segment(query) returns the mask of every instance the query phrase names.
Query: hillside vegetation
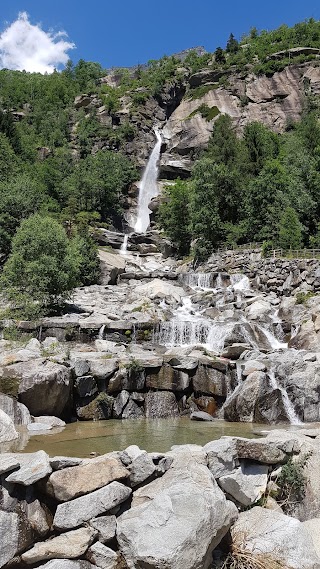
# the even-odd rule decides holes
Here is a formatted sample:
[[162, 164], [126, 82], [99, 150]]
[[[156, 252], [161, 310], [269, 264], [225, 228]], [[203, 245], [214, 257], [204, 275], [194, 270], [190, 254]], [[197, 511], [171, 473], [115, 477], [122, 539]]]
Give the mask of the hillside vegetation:
[[[48, 305], [76, 284], [89, 284], [97, 281], [98, 271], [90, 228], [98, 223], [121, 229], [128, 188], [140, 176], [132, 148], [138, 135], [137, 116], [144, 117], [144, 133], [152, 132], [152, 112], [146, 115], [146, 108], [152, 101], [157, 103], [167, 118], [174, 109], [174, 97], [199, 97], [207, 85], [192, 88], [186, 79], [203, 69], [216, 69], [220, 74], [219, 84], [224, 85], [230, 72], [271, 74], [291, 63], [317, 59], [316, 48], [320, 48], [320, 22], [311, 19], [291, 27], [283, 26], [272, 32], [252, 30], [238, 42], [231, 33], [225, 49], [218, 47], [214, 53], [198, 53], [192, 50], [182, 57], [170, 56], [134, 68], [105, 70], [97, 63], [80, 61], [74, 66], [70, 61], [63, 72], [49, 75], [0, 70], [0, 262], [9, 264], [3, 272], [2, 287], [7, 291], [11, 288], [35, 299], [41, 282], [31, 276], [39, 271], [28, 258], [23, 285], [11, 272], [18, 269], [12, 258], [18, 259], [26, 235], [32, 235], [35, 215], [45, 219], [52, 235], [61, 240], [60, 228], [65, 233], [77, 261], [56, 295], [51, 280], [46, 288], [51, 294], [41, 294]], [[320, 141], [318, 97], [307, 97], [301, 124], [289, 124], [284, 134], [276, 135], [261, 124], [255, 123], [247, 125], [242, 139], [237, 138], [230, 120], [211, 109], [202, 108], [207, 121], [216, 121], [208, 149], [197, 157], [190, 180], [177, 181], [169, 188], [157, 221], [175, 244], [180, 255], [192, 253], [198, 258], [204, 258], [219, 245], [257, 240], [284, 247], [317, 246], [320, 241]], [[89, 96], [90, 105], [74, 104], [84, 93]], [[39, 241], [46, 225], [42, 223], [32, 237]], [[314, 53], [288, 50], [301, 46], [315, 49]], [[286, 52], [274, 57], [275, 52]], [[24, 222], [30, 218], [30, 227]]]

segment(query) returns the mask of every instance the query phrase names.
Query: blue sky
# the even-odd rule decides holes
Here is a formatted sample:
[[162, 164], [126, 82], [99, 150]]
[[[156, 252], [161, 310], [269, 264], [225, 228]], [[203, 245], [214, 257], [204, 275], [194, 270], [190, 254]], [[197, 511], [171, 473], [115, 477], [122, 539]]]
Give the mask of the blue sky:
[[99, 62], [105, 67], [134, 65], [198, 45], [202, 45], [211, 52], [220, 44], [223, 48], [231, 31], [238, 39], [242, 33], [249, 31], [250, 27], [255, 26], [259, 29], [272, 29], [284, 23], [290, 25], [310, 17], [320, 19], [320, 0], [266, 0], [262, 2], [250, 0], [229, 1], [203, 0], [163, 0], [156, 2], [149, 0], [95, 0], [91, 1], [71, 0], [7, 0], [1, 8], [0, 31], [3, 32], [17, 17], [19, 12], [27, 12], [31, 23], [35, 25], [40, 23], [43, 30], [47, 32], [51, 29], [55, 33], [64, 30], [68, 35], [68, 41], [75, 44], [76, 48], [68, 52], [74, 63], [80, 58]]

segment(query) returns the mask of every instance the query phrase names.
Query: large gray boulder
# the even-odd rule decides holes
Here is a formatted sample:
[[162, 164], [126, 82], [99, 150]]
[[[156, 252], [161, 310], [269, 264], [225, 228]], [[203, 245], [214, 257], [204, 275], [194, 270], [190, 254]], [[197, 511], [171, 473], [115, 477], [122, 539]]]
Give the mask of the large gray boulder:
[[5, 512], [0, 510], [0, 534], [1, 538], [0, 557], [0, 567], [2, 567], [15, 556], [19, 549], [19, 518], [18, 514], [9, 512]]
[[320, 569], [320, 559], [315, 550], [312, 539], [304, 525], [297, 520], [276, 511], [266, 509], [259, 507], [255, 507], [251, 510], [241, 513], [231, 530], [232, 544], [233, 550], [249, 560], [253, 566], [257, 562], [269, 561], [269, 566], [272, 561], [275, 567], [279, 564], [284, 567], [290, 567], [290, 569]]
[[14, 424], [12, 420], [5, 412], [0, 409], [0, 444], [12, 441], [18, 438], [18, 434], [14, 426]]
[[58, 470], [52, 473], [47, 483], [47, 491], [59, 501], [65, 502], [86, 494], [105, 486], [111, 482], [117, 480], [121, 480], [129, 477], [129, 472], [118, 459], [106, 455], [86, 464]]
[[120, 549], [130, 569], [148, 567], [148, 569], [197, 569], [208, 569], [212, 561], [212, 552], [227, 532], [232, 522], [237, 516], [237, 509], [232, 503], [227, 501], [222, 491], [220, 490], [206, 466], [205, 454], [200, 450], [185, 450], [178, 453], [171, 469], [161, 478], [135, 492], [132, 507], [118, 518], [117, 527], [117, 536]]
[[6, 477], [7, 482], [29, 486], [51, 474], [52, 470], [48, 455], [43, 451], [37, 451], [39, 452], [22, 455], [20, 454], [16, 456], [20, 463], [20, 469]]
[[[72, 383], [71, 374], [71, 370], [63, 365], [58, 364], [48, 360], [36, 359], [36, 360], [15, 364], [4, 369], [3, 372], [2, 384], [9, 386], [13, 395], [18, 395], [19, 401], [27, 407], [32, 415], [53, 415], [60, 416], [70, 401]], [[12, 392], [13, 388], [16, 392]]]
[[42, 569], [96, 569], [96, 565], [94, 565], [87, 561], [81, 560], [56, 559], [53, 559], [48, 562], [44, 564], [38, 565]]
[[263, 496], [267, 488], [268, 476], [268, 466], [266, 465], [251, 463], [253, 464], [242, 463], [240, 468], [236, 469], [235, 471], [220, 477], [218, 482], [220, 486], [228, 496], [229, 496], [237, 503], [242, 506], [249, 506], [253, 504]]
[[58, 505], [54, 519], [54, 525], [57, 529], [64, 530], [75, 528], [81, 525], [85, 522], [93, 518], [106, 513], [124, 502], [130, 497], [132, 490], [120, 483], [115, 481], [100, 489], [70, 501]]
[[170, 392], [160, 391], [158, 392], [150, 392], [146, 394], [145, 401], [145, 414], [146, 418], [162, 418], [175, 417], [179, 416], [179, 412], [177, 402], [174, 393]]
[[97, 542], [89, 548], [87, 554], [87, 558], [94, 563], [94, 564], [101, 569], [116, 569], [119, 567], [118, 562], [118, 554], [114, 551], [108, 547], [99, 542]]
[[32, 422], [31, 418], [30, 413], [26, 406], [19, 402], [14, 398], [1, 393], [0, 394], [0, 410], [4, 411], [12, 420], [14, 424], [19, 425], [27, 425]]

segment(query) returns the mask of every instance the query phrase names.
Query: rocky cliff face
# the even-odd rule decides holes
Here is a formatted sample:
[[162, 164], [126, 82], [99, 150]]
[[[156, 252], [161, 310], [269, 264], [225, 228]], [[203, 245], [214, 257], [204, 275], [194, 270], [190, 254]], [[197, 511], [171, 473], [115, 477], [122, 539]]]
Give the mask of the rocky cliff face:
[[[145, 165], [155, 141], [153, 130], [155, 125], [162, 130], [164, 144], [162, 151], [160, 174], [161, 178], [174, 178], [178, 176], [188, 176], [192, 167], [193, 156], [200, 150], [206, 147], [215, 121], [220, 114], [228, 114], [232, 119], [239, 135], [245, 125], [253, 121], [262, 122], [276, 132], [283, 132], [287, 125], [300, 120], [307, 94], [320, 95], [320, 68], [318, 60], [305, 63], [291, 65], [270, 77], [253, 75], [249, 68], [240, 74], [234, 70], [227, 73], [207, 68], [191, 75], [183, 68], [179, 69], [179, 78], [174, 79], [158, 96], [148, 98], [143, 105], [135, 106], [129, 96], [124, 96], [121, 100], [121, 108], [111, 115], [98, 97], [83, 95], [77, 98], [75, 102], [76, 109], [95, 110], [100, 123], [109, 126], [115, 131], [129, 123], [133, 128], [132, 136], [124, 142], [122, 148], [125, 153], [133, 158], [141, 168]], [[110, 147], [109, 141], [97, 139], [95, 149]], [[212, 111], [209, 120], [201, 112], [204, 106]], [[76, 141], [76, 132], [73, 132], [73, 141]]]

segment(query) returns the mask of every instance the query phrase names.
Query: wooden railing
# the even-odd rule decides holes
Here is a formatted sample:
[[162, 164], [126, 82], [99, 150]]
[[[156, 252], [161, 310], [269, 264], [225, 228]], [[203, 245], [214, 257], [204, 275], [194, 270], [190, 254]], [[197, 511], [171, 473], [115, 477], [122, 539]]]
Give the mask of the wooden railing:
[[276, 249], [278, 250], [273, 250], [266, 256], [273, 258], [299, 259], [312, 259], [317, 260], [315, 259], [320, 259], [320, 249], [303, 249], [297, 250], [289, 249], [291, 250]]

